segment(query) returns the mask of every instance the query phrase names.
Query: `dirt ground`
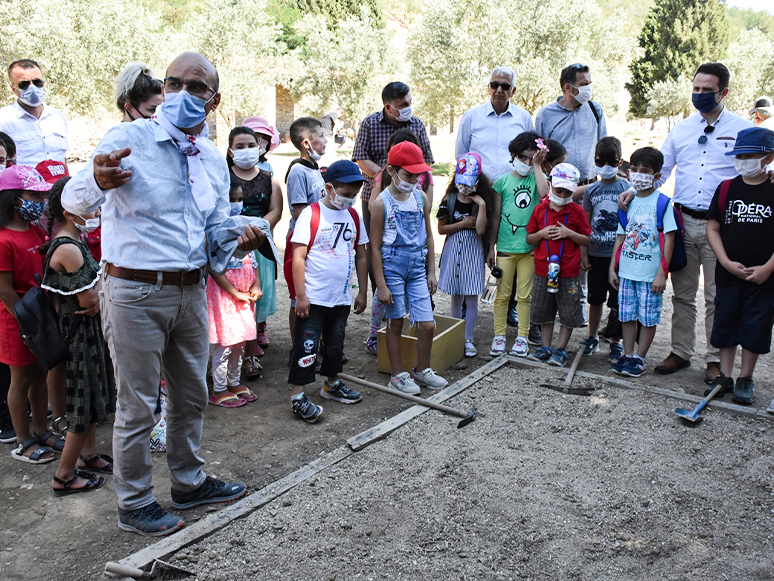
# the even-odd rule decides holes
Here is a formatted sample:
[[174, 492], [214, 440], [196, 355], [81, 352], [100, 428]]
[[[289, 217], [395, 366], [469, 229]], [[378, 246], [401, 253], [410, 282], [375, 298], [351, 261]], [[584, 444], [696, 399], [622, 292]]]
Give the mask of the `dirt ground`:
[[559, 382], [561, 373], [505, 367], [488, 376], [450, 402], [461, 408], [478, 407], [476, 421], [458, 431], [455, 420], [436, 412], [425, 413], [385, 439], [348, 458], [253, 513], [176, 555], [176, 563], [194, 571], [199, 581], [329, 579], [555, 579], [559, 580], [698, 579], [762, 580], [774, 578], [772, 498], [774, 462], [768, 425], [709, 411], [703, 424], [688, 427], [672, 414], [676, 402], [670, 398], [605, 387], [589, 397], [567, 396], [539, 387], [541, 381]]

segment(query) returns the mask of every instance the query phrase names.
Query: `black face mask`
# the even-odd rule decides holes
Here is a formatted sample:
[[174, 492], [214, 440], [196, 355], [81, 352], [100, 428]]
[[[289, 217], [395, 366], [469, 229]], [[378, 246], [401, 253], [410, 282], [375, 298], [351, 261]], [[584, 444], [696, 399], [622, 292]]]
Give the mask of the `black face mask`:
[[[125, 113], [129, 116], [132, 121], [135, 121], [139, 118], [136, 118], [130, 113], [128, 109], [125, 109]], [[141, 114], [141, 117], [139, 117], [147, 120], [147, 119], [151, 119], [151, 117], [147, 116]]]

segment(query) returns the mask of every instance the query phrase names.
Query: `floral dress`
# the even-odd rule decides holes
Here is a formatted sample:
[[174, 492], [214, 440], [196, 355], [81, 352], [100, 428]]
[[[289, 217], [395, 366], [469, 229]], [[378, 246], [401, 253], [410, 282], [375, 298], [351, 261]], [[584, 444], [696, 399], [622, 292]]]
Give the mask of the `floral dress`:
[[[108, 414], [115, 411], [115, 384], [113, 368], [102, 332], [100, 316], [78, 316], [74, 312], [81, 310], [77, 294], [95, 287], [102, 272], [85, 243], [63, 236], [53, 239], [45, 260], [42, 288], [54, 294], [59, 302], [59, 327], [64, 337], [69, 337], [69, 346], [66, 364], [66, 413], [69, 431], [76, 433], [87, 431], [92, 423], [108, 423]], [[48, 265], [53, 252], [63, 244], [75, 244], [83, 255], [83, 266], [71, 273], [58, 272]], [[80, 323], [73, 324], [77, 316]]]

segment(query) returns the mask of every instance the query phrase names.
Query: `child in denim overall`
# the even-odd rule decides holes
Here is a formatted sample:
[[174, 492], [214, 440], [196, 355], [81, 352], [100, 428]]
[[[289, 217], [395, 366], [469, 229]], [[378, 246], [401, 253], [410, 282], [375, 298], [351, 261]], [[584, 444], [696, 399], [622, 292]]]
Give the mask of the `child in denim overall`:
[[[387, 171], [393, 180], [374, 203], [371, 220], [372, 264], [377, 287], [377, 299], [386, 306], [387, 330], [387, 347], [392, 376], [388, 386], [410, 394], [420, 394], [419, 385], [438, 390], [448, 384], [430, 368], [430, 356], [435, 325], [430, 297], [437, 290], [433, 239], [426, 234], [431, 231], [427, 196], [415, 186], [420, 174], [432, 170], [424, 162], [421, 149], [409, 141], [396, 144], [389, 152]], [[409, 307], [411, 324], [417, 326], [417, 366], [413, 371], [413, 379], [402, 368], [400, 343], [404, 317]]]

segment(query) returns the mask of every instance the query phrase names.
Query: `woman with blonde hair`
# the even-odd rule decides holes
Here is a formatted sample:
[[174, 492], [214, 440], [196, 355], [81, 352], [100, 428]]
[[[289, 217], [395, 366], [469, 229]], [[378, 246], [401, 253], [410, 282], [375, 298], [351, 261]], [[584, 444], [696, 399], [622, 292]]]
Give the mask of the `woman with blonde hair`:
[[163, 82], [155, 77], [154, 73], [147, 64], [138, 61], [127, 64], [114, 81], [116, 104], [118, 108], [123, 114], [122, 122], [131, 122], [141, 118], [149, 119], [155, 112], [156, 108], [164, 101]]

